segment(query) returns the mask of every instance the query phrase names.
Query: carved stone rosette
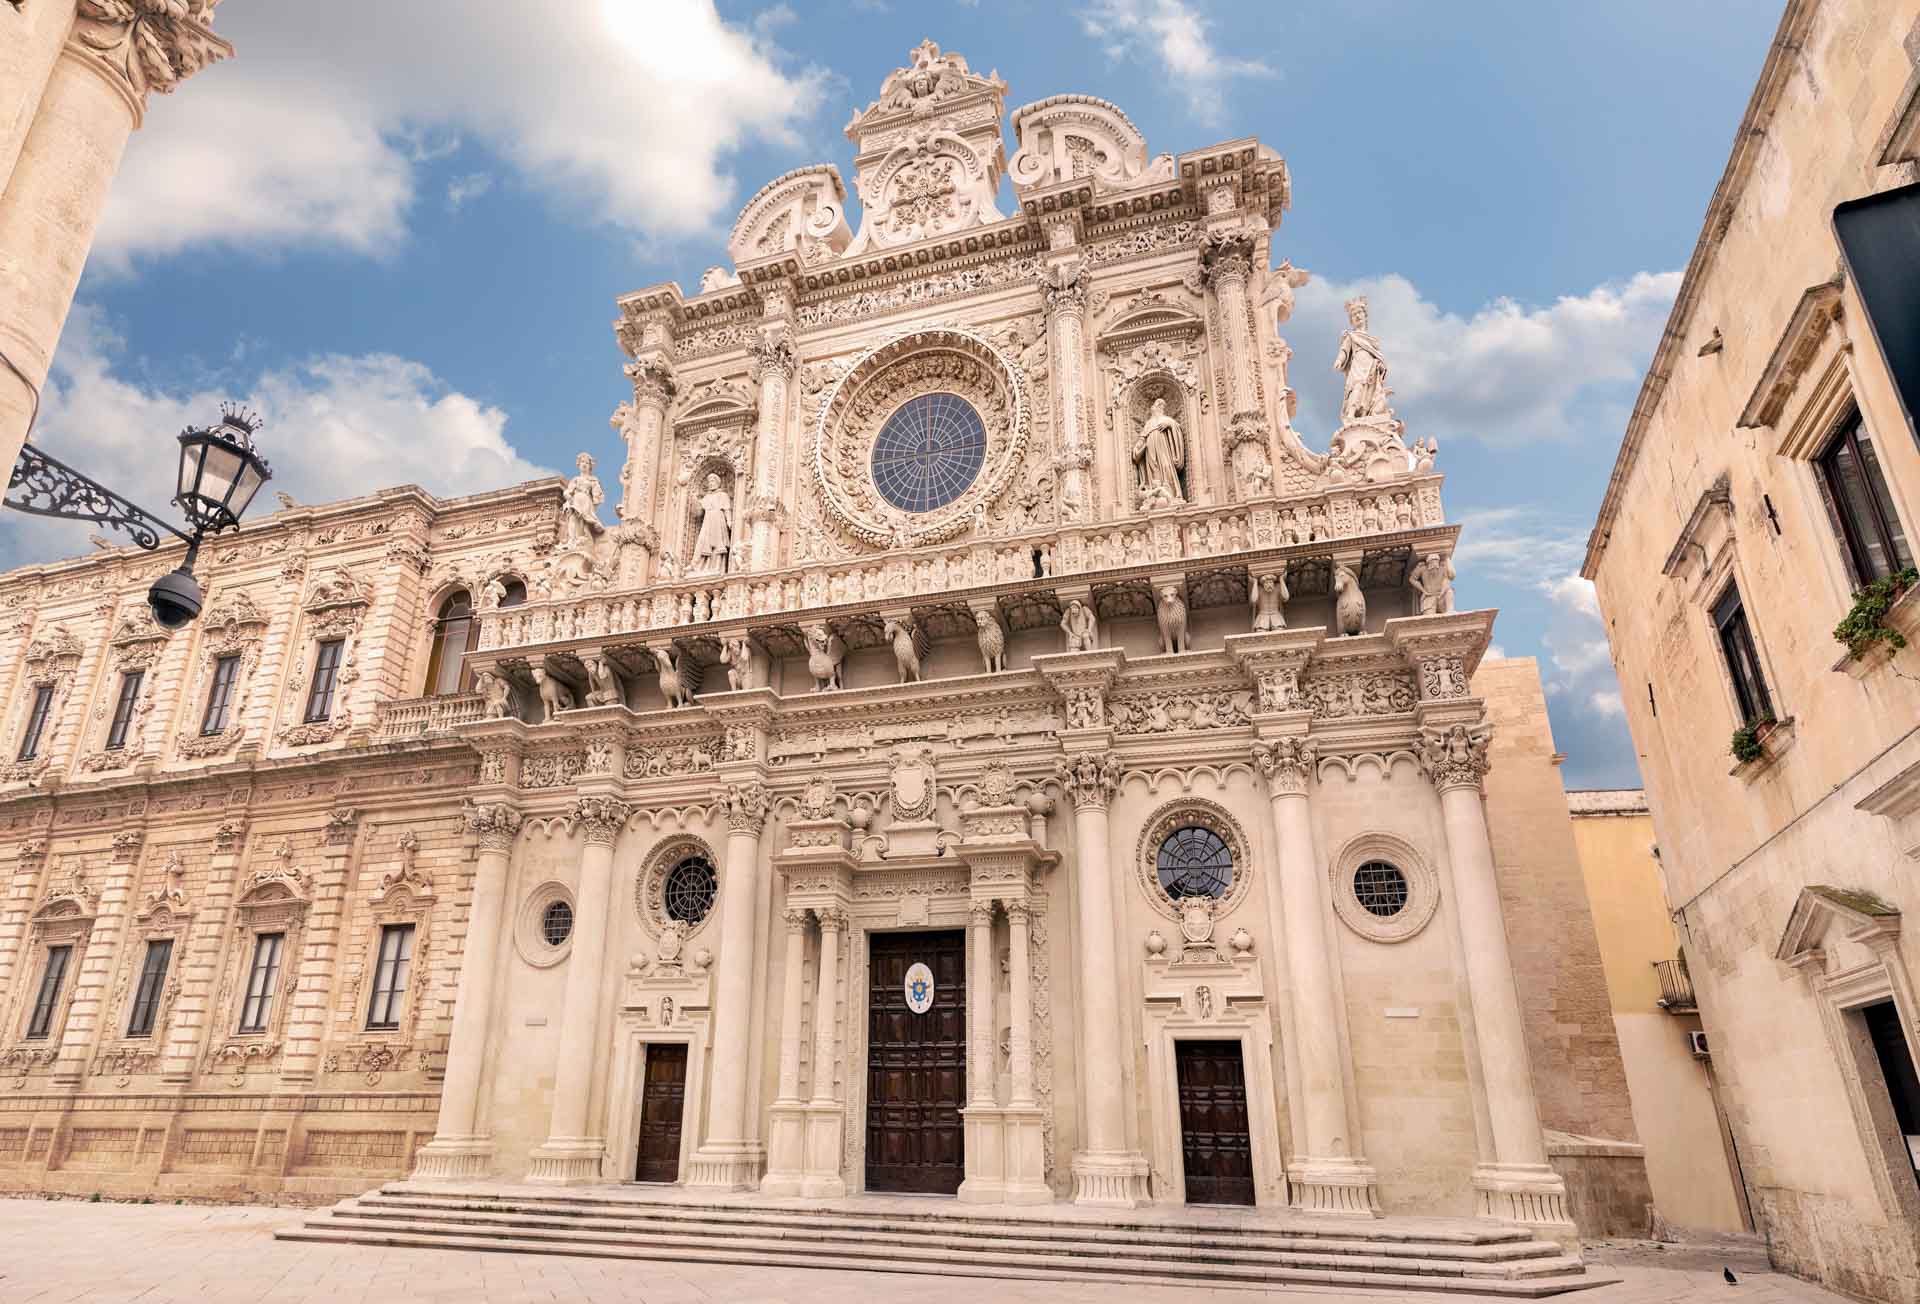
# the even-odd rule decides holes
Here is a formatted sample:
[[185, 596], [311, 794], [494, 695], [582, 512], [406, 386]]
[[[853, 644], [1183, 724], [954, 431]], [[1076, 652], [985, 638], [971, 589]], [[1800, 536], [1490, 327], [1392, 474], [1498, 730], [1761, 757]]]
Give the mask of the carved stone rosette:
[[1251, 747], [1255, 764], [1267, 782], [1270, 792], [1279, 795], [1305, 795], [1314, 779], [1317, 760], [1317, 742], [1311, 738], [1294, 737], [1255, 742]]
[[570, 820], [590, 844], [611, 846], [635, 809], [628, 803], [617, 798], [602, 796], [580, 797], [571, 812]]
[[1082, 753], [1076, 756], [1055, 758], [1055, 773], [1057, 779], [1077, 809], [1107, 808], [1123, 779], [1123, 768], [1118, 758], [1110, 751]]

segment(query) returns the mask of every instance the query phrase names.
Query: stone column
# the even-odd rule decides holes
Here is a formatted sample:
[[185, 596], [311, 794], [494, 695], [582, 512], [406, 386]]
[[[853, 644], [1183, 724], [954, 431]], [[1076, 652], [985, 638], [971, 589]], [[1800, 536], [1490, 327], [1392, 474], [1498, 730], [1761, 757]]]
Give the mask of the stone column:
[[668, 404], [677, 390], [673, 372], [665, 360], [646, 356], [624, 369], [633, 384], [634, 400], [617, 408], [611, 422], [626, 444], [626, 456], [621, 475], [623, 493], [617, 514], [623, 522], [652, 522], [653, 497]]
[[687, 1186], [749, 1189], [758, 1183], [763, 1148], [749, 1138], [746, 1115], [750, 1056], [755, 889], [761, 832], [771, 801], [763, 784], [754, 781], [731, 785], [727, 792], [729, 831], [720, 888], [719, 957], [715, 982], [711, 1077], [705, 1140], [691, 1158]]
[[168, 1027], [161, 1066], [161, 1081], [171, 1086], [190, 1083], [204, 1048], [215, 985], [221, 964], [227, 959], [223, 949], [236, 890], [244, 828], [237, 821], [217, 825], [205, 884], [192, 927], [180, 949], [178, 964], [179, 992]]
[[807, 1139], [802, 1196], [836, 1198], [847, 1193], [841, 1173], [842, 1107], [835, 1093], [834, 1068], [836, 1061], [836, 1017], [839, 1006], [839, 953], [841, 936], [848, 925], [848, 915], [838, 908], [817, 911], [821, 934], [817, 991], [814, 1007], [814, 1039], [812, 1097], [807, 1107]]
[[298, 978], [295, 983], [286, 1029], [286, 1048], [281, 1061], [281, 1081], [286, 1084], [307, 1084], [314, 1081], [325, 1036], [333, 979], [338, 970], [339, 937], [348, 905], [349, 870], [358, 823], [358, 810], [342, 807], [330, 810], [322, 836], [323, 863], [315, 883]]
[[1034, 1107], [1037, 1103], [1032, 1060], [1032, 1004], [1030, 954], [1031, 907], [1024, 902], [1007, 902], [1006, 911], [1009, 925], [1010, 1017], [1009, 1050], [1010, 1086], [1010, 1104], [1015, 1107]]
[[744, 501], [752, 523], [746, 567], [763, 571], [777, 565], [778, 523], [782, 514], [783, 451], [787, 441], [786, 418], [789, 391], [796, 364], [793, 346], [783, 325], [762, 327], [761, 336], [751, 350], [759, 387], [753, 486]]
[[1093, 444], [1083, 356], [1088, 277], [1079, 258], [1053, 262], [1044, 288], [1048, 337], [1048, 363], [1051, 380], [1051, 403], [1057, 464], [1061, 477], [1061, 507], [1063, 519], [1076, 522], [1093, 517], [1090, 472]]
[[1083, 1094], [1083, 1148], [1072, 1157], [1075, 1204], [1135, 1208], [1148, 1198], [1148, 1162], [1127, 1146], [1122, 1061], [1131, 1053], [1119, 998], [1123, 985], [1116, 952], [1107, 808], [1123, 777], [1120, 763], [1110, 750], [1057, 758], [1056, 776], [1075, 807], [1075, 881], [1078, 909], [1080, 1060]]
[[7, 20], [6, 37], [0, 44], [0, 194], [4, 189], [31, 126], [50, 75], [71, 30], [75, 16], [74, 0], [51, 0], [47, 3], [23, 6], [15, 14], [0, 15]]
[[1339, 1034], [1339, 1012], [1333, 962], [1326, 931], [1328, 905], [1307, 795], [1314, 777], [1317, 747], [1313, 739], [1295, 736], [1254, 743], [1253, 756], [1267, 783], [1278, 856], [1278, 902], [1292, 1008], [1293, 1041], [1300, 1070], [1302, 1134], [1298, 1135], [1288, 1171], [1294, 1206], [1302, 1211], [1369, 1217], [1378, 1209], [1373, 1170], [1358, 1160], [1348, 1114], [1345, 1057]]
[[763, 1194], [799, 1195], [803, 1176], [805, 1117], [800, 1083], [804, 997], [804, 964], [809, 911], [789, 908], [784, 914], [786, 926], [786, 949], [782, 993], [781, 1036], [777, 1097], [771, 1109], [768, 1170], [759, 1187]]
[[100, 896], [96, 915], [84, 952], [81, 968], [72, 980], [72, 993], [51, 1080], [57, 1086], [77, 1087], [84, 1081], [88, 1062], [109, 995], [109, 982], [131, 909], [132, 882], [143, 839], [141, 830], [129, 830], [114, 837], [109, 874]]
[[[1270, 461], [1266, 420], [1261, 411], [1256, 370], [1260, 362], [1250, 323], [1248, 293], [1255, 242], [1251, 233], [1235, 226], [1211, 232], [1202, 248], [1202, 272], [1214, 293], [1227, 381], [1227, 401], [1223, 413], [1222, 438], [1227, 474], [1237, 480], [1242, 456], [1238, 451], [1243, 444], [1255, 444]], [[1215, 196], [1226, 192], [1224, 186], [1209, 195], [1210, 206]]]
[[1422, 728], [1421, 760], [1439, 795], [1476, 1040], [1480, 1056], [1493, 1148], [1492, 1161], [1478, 1164], [1472, 1176], [1481, 1217], [1543, 1226], [1562, 1239], [1574, 1235], [1562, 1178], [1549, 1166], [1531, 1075], [1527, 1040], [1515, 983], [1493, 856], [1482, 803], [1482, 784], [1489, 767], [1490, 725], [1459, 722]]
[[[0, 201], [0, 304], [0, 347], [36, 389], [44, 382], [109, 190], [131, 132], [141, 123], [149, 91], [170, 92], [185, 78], [233, 51], [197, 19], [150, 4], [107, 8], [94, 4], [76, 18], [48, 74], [23, 141], [12, 145], [17, 122], [0, 143], [16, 153]], [[0, 454], [10, 468], [25, 437], [34, 405], [33, 390], [9, 369], [0, 366]], [[31, 81], [45, 60], [52, 33], [40, 23], [58, 24], [75, 9], [71, 0], [42, 0], [27, 7], [52, 11], [23, 36], [21, 73]], [[8, 94], [19, 84], [7, 79]]]
[[976, 898], [970, 906], [967, 950], [968, 1102], [963, 1109], [965, 1177], [957, 1193], [960, 1200], [969, 1203], [998, 1203], [1004, 1198], [1006, 1166], [1005, 1141], [1002, 1114], [996, 1105], [993, 1010], [994, 1004], [992, 946], [993, 900]]
[[575, 905], [575, 921], [558, 1042], [550, 1131], [547, 1141], [532, 1153], [528, 1181], [558, 1184], [579, 1184], [600, 1180], [605, 1130], [589, 1121], [589, 1105], [598, 1057], [600, 1001], [613, 910], [612, 875], [614, 845], [633, 809], [625, 802], [607, 795], [581, 796], [571, 818], [584, 837]]
[[487, 1176], [493, 1149], [489, 1130], [482, 1123], [482, 1076], [493, 1013], [493, 998], [512, 847], [523, 818], [517, 809], [504, 803], [470, 805], [466, 812], [467, 827], [478, 836], [479, 843], [435, 1137], [419, 1152], [414, 1177], [427, 1180], [457, 1180]]

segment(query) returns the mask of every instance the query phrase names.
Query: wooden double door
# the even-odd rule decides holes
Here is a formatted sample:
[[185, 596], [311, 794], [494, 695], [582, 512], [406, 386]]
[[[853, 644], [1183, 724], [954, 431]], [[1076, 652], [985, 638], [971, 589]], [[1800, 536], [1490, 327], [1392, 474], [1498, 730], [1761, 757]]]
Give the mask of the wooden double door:
[[646, 1047], [635, 1181], [669, 1183], [678, 1181], [683, 1125], [688, 1046], [683, 1043], [650, 1043]]
[[1188, 1204], [1255, 1204], [1245, 1076], [1240, 1041], [1188, 1041], [1174, 1043], [1186, 1197]]
[[[963, 930], [871, 935], [866, 1130], [866, 1187], [871, 1191], [955, 1194], [964, 1176], [964, 1130], [961, 1111], [966, 1099], [966, 936]], [[908, 1005], [905, 987], [907, 970], [916, 962], [925, 963], [934, 976], [933, 1006], [917, 1014]]]

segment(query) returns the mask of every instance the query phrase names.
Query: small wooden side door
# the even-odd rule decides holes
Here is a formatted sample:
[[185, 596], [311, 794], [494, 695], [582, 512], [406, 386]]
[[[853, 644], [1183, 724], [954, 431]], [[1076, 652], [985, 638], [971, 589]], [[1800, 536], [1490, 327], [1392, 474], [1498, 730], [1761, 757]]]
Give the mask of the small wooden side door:
[[669, 1183], [677, 1181], [682, 1135], [687, 1059], [687, 1045], [661, 1043], [647, 1045], [636, 1173], [636, 1181]]

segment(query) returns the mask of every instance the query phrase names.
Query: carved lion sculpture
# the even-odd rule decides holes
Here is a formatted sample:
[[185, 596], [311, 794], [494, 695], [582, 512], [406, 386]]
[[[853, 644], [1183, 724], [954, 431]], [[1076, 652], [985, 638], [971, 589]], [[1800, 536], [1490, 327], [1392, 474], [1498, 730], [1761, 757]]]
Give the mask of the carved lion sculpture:
[[997, 673], [1006, 670], [1006, 642], [1004, 632], [994, 614], [986, 609], [975, 612], [978, 635], [978, 645], [988, 673]]
[[883, 635], [891, 644], [895, 657], [901, 684], [921, 682], [922, 672], [913, 624], [910, 620], [888, 619], [883, 627]]
[[543, 722], [551, 723], [559, 712], [572, 709], [575, 704], [572, 692], [562, 683], [556, 679], [543, 667], [534, 666], [532, 672], [542, 706]]
[[671, 648], [649, 648], [658, 669], [661, 690], [670, 709], [693, 705], [693, 695], [686, 678], [681, 671], [680, 659]]
[[1337, 634], [1348, 636], [1356, 636], [1365, 633], [1366, 603], [1356, 575], [1348, 566], [1341, 564], [1336, 567], [1333, 580]]
[[1187, 606], [1176, 585], [1162, 585], [1158, 591], [1157, 614], [1162, 654], [1184, 653], [1191, 649], [1187, 626]]

